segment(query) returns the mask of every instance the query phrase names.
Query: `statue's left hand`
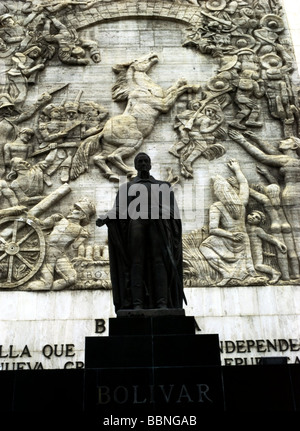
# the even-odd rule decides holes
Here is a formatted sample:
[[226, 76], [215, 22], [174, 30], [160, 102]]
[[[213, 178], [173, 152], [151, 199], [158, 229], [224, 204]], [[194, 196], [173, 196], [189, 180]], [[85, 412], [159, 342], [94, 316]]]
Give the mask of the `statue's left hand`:
[[235, 172], [240, 169], [239, 162], [235, 159], [231, 159], [227, 164], [230, 169], [234, 172]]
[[96, 221], [96, 226], [101, 227], [105, 224], [105, 220], [100, 218], [99, 217]]

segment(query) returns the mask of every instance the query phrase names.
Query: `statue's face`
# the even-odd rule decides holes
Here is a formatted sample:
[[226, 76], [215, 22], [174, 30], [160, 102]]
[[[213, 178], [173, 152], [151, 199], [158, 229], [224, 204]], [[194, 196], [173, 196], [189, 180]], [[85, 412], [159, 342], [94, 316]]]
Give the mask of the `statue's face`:
[[28, 56], [32, 59], [35, 59], [39, 57], [41, 52], [40, 51], [37, 47], [36, 49], [33, 49], [29, 54], [28, 52]]
[[214, 119], [216, 117], [216, 113], [213, 109], [209, 108], [207, 108], [205, 112], [207, 116], [208, 117]]
[[68, 111], [67, 112], [67, 117], [69, 120], [73, 120], [77, 118], [78, 117], [78, 113], [76, 111], [70, 110]]
[[151, 168], [151, 163], [149, 157], [145, 155], [142, 155], [138, 157], [135, 162], [135, 167], [138, 172], [145, 171], [149, 172]]
[[30, 163], [24, 160], [20, 159], [14, 164], [14, 167], [12, 164], [12, 168], [16, 171], [18, 172], [21, 171], [26, 171], [30, 169], [31, 167]]
[[7, 18], [6, 19], [2, 21], [3, 26], [12, 27], [15, 25], [15, 20], [14, 22], [13, 18], [9, 17]]
[[28, 143], [30, 140], [32, 136], [32, 132], [31, 134], [29, 131], [25, 131], [20, 133], [20, 138], [24, 143]]
[[59, 109], [55, 109], [55, 108], [51, 111], [50, 116], [50, 118], [53, 119], [60, 119], [62, 118], [62, 114], [60, 110]]
[[279, 149], [282, 150], [288, 150], [292, 149], [293, 150], [297, 149], [297, 146], [292, 138], [287, 138], [289, 139], [285, 139], [281, 141], [280, 141], [279, 145]]
[[262, 220], [261, 221], [261, 216], [257, 213], [255, 212], [253, 212], [247, 216], [247, 222], [252, 225], [258, 225], [260, 224]]
[[78, 220], [82, 220], [86, 218], [86, 216], [84, 212], [75, 204], [73, 204], [75, 205], [71, 208], [69, 213], [67, 217], [69, 219]]

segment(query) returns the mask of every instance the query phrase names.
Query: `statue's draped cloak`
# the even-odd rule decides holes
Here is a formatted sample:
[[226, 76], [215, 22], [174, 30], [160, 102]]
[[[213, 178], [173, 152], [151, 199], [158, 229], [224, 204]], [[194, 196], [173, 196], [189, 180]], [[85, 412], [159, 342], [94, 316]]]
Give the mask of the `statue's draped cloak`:
[[[169, 205], [165, 205], [160, 196], [159, 201], [154, 200], [150, 193], [148, 195], [148, 211], [151, 212], [151, 206], [159, 205], [159, 218], [153, 219], [150, 222], [155, 224], [159, 234], [160, 240], [160, 246], [163, 252], [164, 262], [167, 271], [168, 283], [168, 299], [167, 304], [168, 308], [182, 308], [182, 302], [184, 298], [183, 287], [182, 252], [182, 227], [179, 212], [171, 186], [168, 182], [155, 180], [152, 176], [147, 180], [137, 177], [126, 184], [122, 185], [117, 195], [113, 209], [109, 212], [107, 221], [111, 279], [113, 291], [113, 299], [116, 311], [123, 309], [129, 309], [133, 307], [130, 286], [130, 267], [129, 236], [130, 224], [135, 222], [129, 217], [128, 208], [130, 204], [138, 196], [132, 196], [127, 193], [132, 185], [137, 187], [141, 184], [145, 186], [149, 192], [152, 185], [168, 187], [170, 195], [170, 201]], [[144, 276], [146, 299], [144, 308], [155, 308], [155, 304], [153, 295], [154, 289], [153, 285], [154, 281], [153, 269], [149, 250], [147, 250], [145, 260], [145, 276]], [[126, 194], [127, 205], [122, 205], [122, 200]], [[162, 218], [163, 213], [166, 217], [169, 213], [169, 218]]]

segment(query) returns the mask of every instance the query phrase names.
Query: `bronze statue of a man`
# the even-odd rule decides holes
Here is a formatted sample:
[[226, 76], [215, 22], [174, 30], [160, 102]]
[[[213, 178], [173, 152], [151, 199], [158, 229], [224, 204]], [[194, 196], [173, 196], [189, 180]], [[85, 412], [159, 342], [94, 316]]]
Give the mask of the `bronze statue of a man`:
[[107, 213], [104, 218], [97, 218], [96, 226], [108, 225], [108, 233], [111, 279], [112, 283], [114, 303], [116, 311], [126, 309], [155, 309], [182, 308], [182, 302], [184, 298], [182, 275], [182, 247], [181, 243], [182, 235], [181, 222], [177, 205], [170, 183], [157, 180], [150, 175], [151, 163], [150, 157], [144, 153], [139, 153], [134, 160], [137, 175], [133, 180], [122, 185], [119, 189], [113, 209]]

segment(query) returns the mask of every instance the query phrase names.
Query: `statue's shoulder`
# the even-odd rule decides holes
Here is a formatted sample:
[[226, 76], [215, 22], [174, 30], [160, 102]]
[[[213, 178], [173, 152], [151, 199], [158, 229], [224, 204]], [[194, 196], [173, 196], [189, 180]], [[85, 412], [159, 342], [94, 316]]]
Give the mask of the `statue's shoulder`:
[[150, 178], [152, 183], [161, 185], [165, 185], [164, 184], [171, 188], [172, 186], [168, 181], [160, 180], [158, 180], [151, 176]]

